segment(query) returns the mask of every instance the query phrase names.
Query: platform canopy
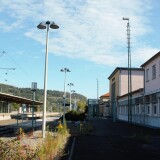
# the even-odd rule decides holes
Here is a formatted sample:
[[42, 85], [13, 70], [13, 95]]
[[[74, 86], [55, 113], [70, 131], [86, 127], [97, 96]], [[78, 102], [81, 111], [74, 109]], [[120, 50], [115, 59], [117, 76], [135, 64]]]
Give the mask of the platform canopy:
[[[33, 100], [32, 99], [28, 99], [26, 98], [13, 95], [0, 92], [0, 101], [12, 102], [15, 103], [28, 104], [32, 105], [33, 104]], [[34, 101], [34, 105], [42, 105], [43, 103], [39, 101]]]

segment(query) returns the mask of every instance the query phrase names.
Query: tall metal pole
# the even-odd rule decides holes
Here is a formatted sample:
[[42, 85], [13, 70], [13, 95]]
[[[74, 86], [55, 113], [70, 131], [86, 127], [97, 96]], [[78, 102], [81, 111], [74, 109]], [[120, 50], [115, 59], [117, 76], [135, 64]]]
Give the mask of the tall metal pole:
[[43, 116], [42, 131], [42, 137], [45, 138], [46, 123], [46, 104], [47, 90], [46, 92], [47, 87], [47, 83], [48, 69], [48, 44], [49, 30], [49, 25], [50, 24], [46, 23], [47, 27], [46, 25], [47, 29], [46, 38], [46, 49], [45, 60], [45, 64], [44, 79], [44, 100], [43, 105], [44, 103], [43, 112]]
[[34, 116], [34, 108], [35, 96], [35, 91], [33, 91], [33, 101], [32, 112], [32, 130], [33, 130], [35, 126], [34, 127], [34, 122], [33, 121], [36, 120]]
[[127, 45], [128, 51], [128, 122], [131, 123], [132, 123], [132, 92], [131, 94], [132, 90], [132, 86], [131, 73], [131, 56], [130, 41], [130, 29], [129, 18], [123, 18], [123, 20], [127, 20], [128, 21], [127, 26], [127, 43], [128, 47]]
[[73, 83], [69, 83], [68, 85], [70, 88], [70, 108], [69, 108], [71, 111], [71, 87], [74, 86]]
[[65, 110], [66, 96], [66, 72], [70, 72], [71, 71], [67, 68], [62, 68], [64, 69], [60, 69], [62, 70], [60, 71], [65, 73], [64, 78], [64, 89], [63, 102], [63, 124], [65, 124]]
[[37, 28], [42, 29], [47, 29], [46, 38], [46, 50], [45, 59], [45, 63], [44, 78], [44, 100], [43, 115], [42, 130], [42, 137], [45, 138], [46, 122], [46, 107], [47, 91], [47, 85], [48, 69], [48, 44], [49, 30], [49, 26], [52, 29], [57, 29], [60, 27], [57, 25], [52, 21], [46, 21], [48, 22], [43, 23], [45, 22], [41, 22], [37, 27]]
[[99, 92], [98, 94], [99, 88], [99, 82], [97, 77], [97, 107], [96, 112], [97, 110], [97, 116], [99, 116], [99, 100], [98, 102], [99, 98], [99, 94], [98, 96]]
[[65, 124], [65, 116], [66, 110], [65, 110], [66, 96], [66, 70], [63, 72], [65, 72], [64, 81], [64, 89], [63, 102], [64, 100], [63, 109], [63, 124]]
[[[72, 93], [73, 93], [77, 92], [75, 90], [71, 90], [71, 102], [72, 100]], [[72, 109], [72, 108], [71, 107], [71, 109]], [[74, 108], [73, 107], [73, 109], [74, 109]]]
[[99, 98], [99, 82], [97, 78], [97, 101]]
[[71, 85], [70, 88], [70, 106], [69, 110], [71, 111]]

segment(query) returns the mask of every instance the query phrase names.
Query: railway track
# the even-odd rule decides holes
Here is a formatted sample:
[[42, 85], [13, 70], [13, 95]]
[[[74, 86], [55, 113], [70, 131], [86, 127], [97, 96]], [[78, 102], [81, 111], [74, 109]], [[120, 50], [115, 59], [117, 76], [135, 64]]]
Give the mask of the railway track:
[[4, 137], [5, 135], [5, 137], [14, 136], [15, 130], [16, 129], [11, 126], [0, 126], [0, 137]]
[[[13, 119], [10, 120], [0, 121], [0, 137], [15, 137], [17, 134], [19, 128], [21, 127], [25, 133], [27, 133], [31, 131], [33, 131], [32, 124], [32, 121], [31, 120], [27, 120], [19, 121], [18, 123], [18, 127], [17, 124], [17, 120]], [[40, 129], [42, 129], [42, 119], [41, 121], [37, 120], [36, 124], [33, 125], [34, 127], [34, 131]], [[48, 116], [46, 124], [47, 123], [51, 122], [56, 122], [56, 119], [50, 118]]]

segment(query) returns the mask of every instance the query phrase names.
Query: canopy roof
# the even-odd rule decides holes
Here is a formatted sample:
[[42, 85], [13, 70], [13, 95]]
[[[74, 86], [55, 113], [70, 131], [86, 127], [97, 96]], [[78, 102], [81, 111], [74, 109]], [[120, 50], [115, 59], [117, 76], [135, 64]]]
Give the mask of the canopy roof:
[[15, 102], [16, 103], [27, 104], [31, 104], [32, 106], [33, 102], [34, 102], [34, 105], [42, 105], [43, 103], [39, 101], [34, 101], [33, 100], [22, 97], [17, 96], [13, 95], [0, 92], [0, 101]]

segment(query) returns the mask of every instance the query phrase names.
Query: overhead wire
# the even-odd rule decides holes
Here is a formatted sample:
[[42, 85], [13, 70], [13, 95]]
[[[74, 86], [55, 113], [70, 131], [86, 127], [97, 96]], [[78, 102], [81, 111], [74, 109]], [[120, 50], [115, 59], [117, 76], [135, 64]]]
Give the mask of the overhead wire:
[[31, 76], [31, 75], [18, 64], [7, 52], [5, 52], [7, 56], [8, 54], [8, 57], [21, 69], [27, 76], [28, 74], [27, 78]]
[[[13, 69], [16, 69], [17, 71], [17, 68], [21, 70], [22, 72], [25, 76], [26, 78], [27, 76], [27, 79], [31, 82], [30, 76], [31, 77], [33, 77], [29, 74], [28, 73], [28, 72], [21, 67], [15, 60], [15, 59], [10, 56], [10, 54], [6, 53], [8, 52], [2, 51], [2, 54], [0, 56], [1, 57], [5, 54], [6, 56], [7, 54], [7, 56], [12, 62], [13, 63], [18, 67]], [[16, 83], [16, 87], [23, 88], [22, 85], [21, 87], [19, 82], [17, 83]], [[15, 77], [12, 73], [12, 79], [15, 79]], [[12, 82], [12, 84], [15, 84], [15, 83]], [[21, 81], [21, 77], [19, 80]], [[10, 79], [9, 82], [11, 82]], [[5, 69], [4, 67], [3, 69]], [[8, 79], [7, 80], [8, 82]]]

